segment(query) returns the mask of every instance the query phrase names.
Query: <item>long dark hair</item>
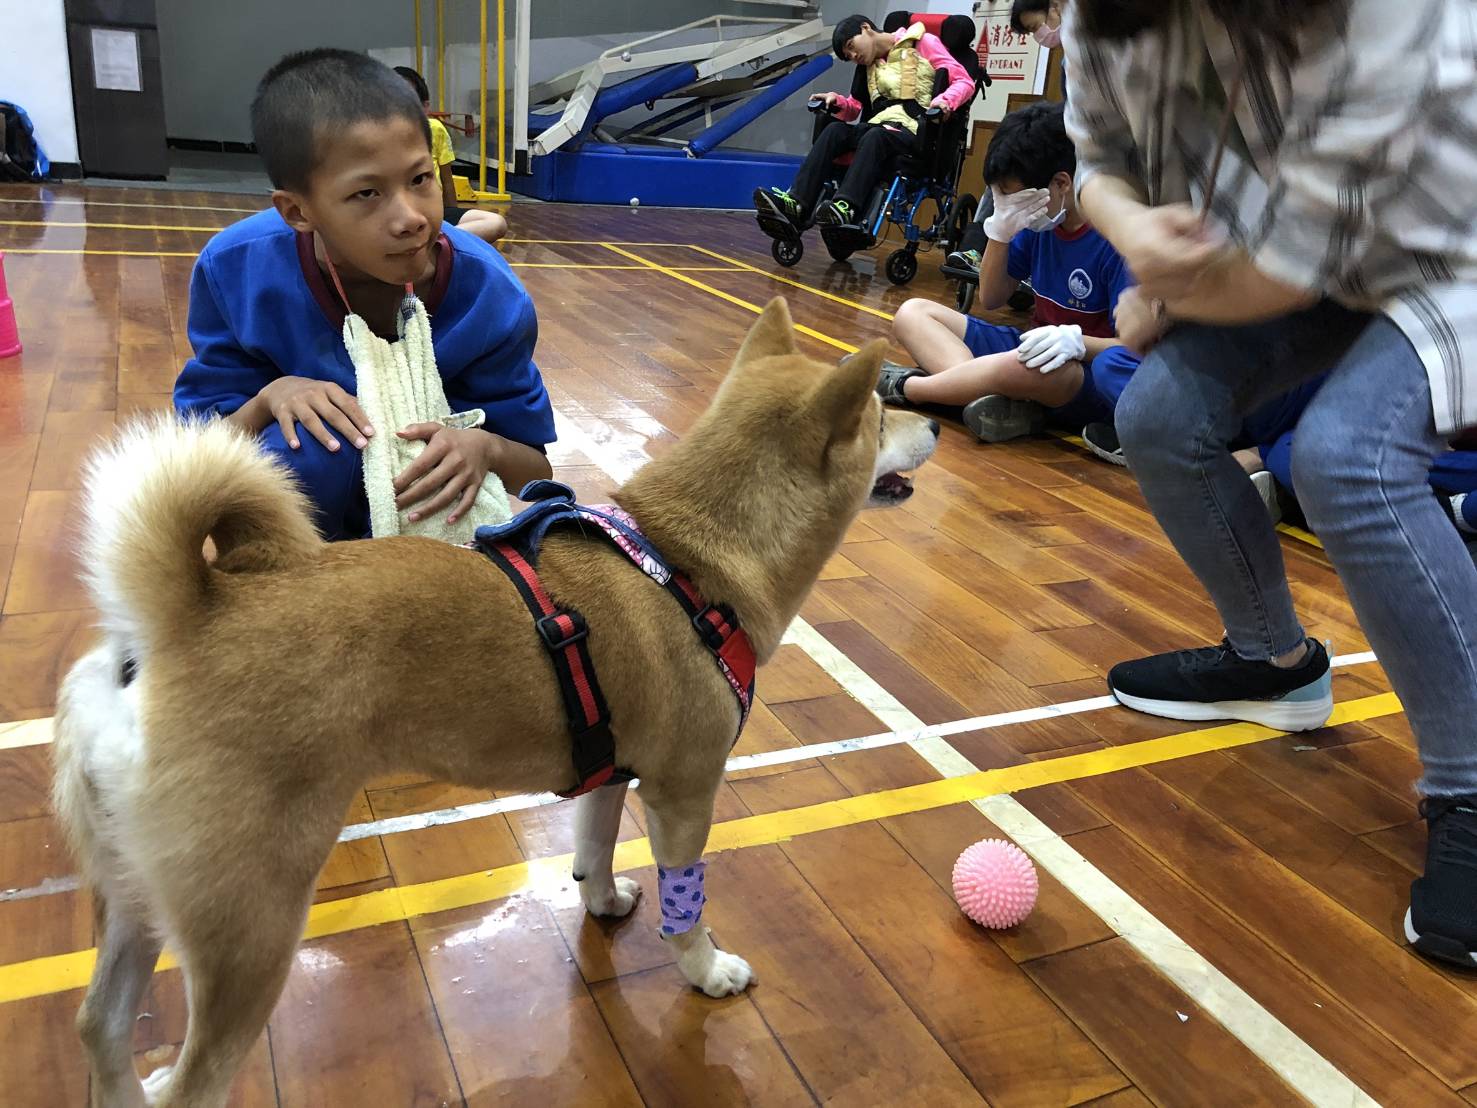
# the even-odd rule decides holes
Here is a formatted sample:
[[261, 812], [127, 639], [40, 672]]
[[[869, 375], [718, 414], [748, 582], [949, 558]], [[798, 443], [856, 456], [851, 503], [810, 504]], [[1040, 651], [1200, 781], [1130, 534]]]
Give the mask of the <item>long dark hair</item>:
[[[1286, 63], [1297, 58], [1297, 35], [1306, 27], [1327, 14], [1339, 14], [1347, 10], [1349, 0], [1197, 0], [1205, 5], [1238, 44], [1253, 52], [1267, 51]], [[1170, 0], [1072, 0], [1081, 29], [1088, 37], [1109, 41], [1122, 41], [1161, 27], [1167, 23], [1174, 5]]]

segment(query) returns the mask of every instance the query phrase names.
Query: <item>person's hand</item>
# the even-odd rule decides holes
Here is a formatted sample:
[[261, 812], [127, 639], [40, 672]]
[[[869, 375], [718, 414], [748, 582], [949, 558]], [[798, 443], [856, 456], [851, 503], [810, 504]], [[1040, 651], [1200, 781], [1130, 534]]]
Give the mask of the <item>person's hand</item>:
[[992, 186], [991, 190], [994, 204], [992, 213], [983, 221], [983, 229], [990, 240], [1008, 244], [1019, 232], [1028, 228], [1036, 217], [1046, 212], [1050, 204], [1050, 195], [1047, 189], [1026, 189], [1010, 194], [1003, 193], [998, 186]]
[[1114, 323], [1117, 336], [1129, 350], [1141, 356], [1146, 355], [1157, 343], [1167, 329], [1168, 321], [1164, 314], [1155, 310], [1153, 303], [1143, 295], [1141, 288], [1135, 286], [1124, 291], [1119, 297], [1114, 314]]
[[374, 430], [356, 399], [334, 383], [306, 377], [282, 376], [260, 389], [257, 399], [279, 426], [288, 445], [295, 450], [301, 446], [296, 429], [297, 423], [332, 452], [339, 450], [341, 445], [329, 429], [333, 428], [349, 439], [355, 447], [363, 449]]
[[1053, 372], [1071, 361], [1079, 361], [1086, 356], [1086, 348], [1080, 325], [1047, 325], [1025, 332], [1017, 351], [1017, 358], [1029, 368], [1037, 369], [1042, 374]]
[[447, 520], [452, 524], [471, 507], [486, 475], [493, 469], [499, 440], [484, 430], [450, 428], [438, 423], [415, 423], [397, 433], [401, 439], [426, 441], [427, 446], [393, 482], [397, 509], [420, 505], [408, 518], [413, 521], [430, 516], [454, 504]]
[[938, 118], [940, 123], [947, 122], [954, 110], [940, 100], [935, 100], [929, 107], [938, 110], [939, 114]]
[[1223, 256], [1226, 250], [1226, 240], [1218, 232], [1202, 226], [1200, 216], [1188, 205], [1177, 204], [1154, 208], [1145, 208], [1135, 215], [1120, 237], [1120, 253], [1147, 300], [1171, 300], [1192, 290], [1197, 280]]

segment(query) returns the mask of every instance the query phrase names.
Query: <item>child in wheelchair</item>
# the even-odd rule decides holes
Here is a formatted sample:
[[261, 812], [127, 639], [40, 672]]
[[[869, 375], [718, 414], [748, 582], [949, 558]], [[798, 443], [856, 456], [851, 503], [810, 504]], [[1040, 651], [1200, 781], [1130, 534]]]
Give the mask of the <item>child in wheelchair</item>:
[[[800, 234], [813, 225], [855, 231], [869, 241], [852, 246], [852, 250], [871, 243], [862, 226], [872, 194], [905, 159], [916, 157], [924, 151], [921, 132], [926, 121], [944, 122], [952, 113], [966, 107], [976, 93], [976, 79], [940, 39], [917, 23], [894, 30], [879, 30], [867, 17], [853, 14], [840, 22], [832, 35], [836, 56], [857, 66], [850, 96], [832, 92], [811, 100], [811, 110], [833, 117], [820, 129], [815, 142], [790, 187], [757, 189], [753, 197], [761, 229], [778, 241], [798, 241]], [[850, 154], [850, 162], [838, 176], [837, 161]]]

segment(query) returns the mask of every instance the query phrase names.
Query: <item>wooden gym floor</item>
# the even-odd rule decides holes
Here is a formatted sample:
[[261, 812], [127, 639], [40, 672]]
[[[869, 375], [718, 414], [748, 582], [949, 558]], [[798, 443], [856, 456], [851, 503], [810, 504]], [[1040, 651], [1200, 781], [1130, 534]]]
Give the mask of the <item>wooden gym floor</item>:
[[[1419, 770], [1411, 735], [1321, 550], [1293, 534], [1283, 544], [1296, 596], [1310, 628], [1347, 658], [1334, 680], [1340, 725], [1291, 739], [1248, 726], [1195, 729], [1102, 705], [1103, 673], [1116, 660], [1218, 638], [1216, 615], [1145, 510], [1131, 476], [1054, 437], [989, 448], [952, 425], [906, 507], [861, 517], [759, 685], [761, 704], [736, 755], [760, 755], [732, 773], [718, 800], [707, 924], [756, 967], [760, 984], [745, 996], [716, 1002], [687, 990], [657, 937], [639, 794], [633, 793], [619, 859], [647, 890], [634, 919], [612, 926], [585, 919], [568, 877], [572, 808], [525, 805], [419, 779], [377, 780], [348, 814], [363, 836], [337, 847], [321, 879], [320, 905], [282, 1000], [237, 1086], [235, 1104], [957, 1105], [1477, 1104], [1477, 980], [1432, 968], [1398, 941], [1408, 886], [1424, 855], [1411, 789]], [[262, 205], [259, 197], [123, 189], [0, 189], [0, 239], [26, 352], [0, 368], [0, 891], [0, 1105], [84, 1104], [89, 1080], [71, 1024], [90, 965], [91, 917], [48, 807], [50, 723], [57, 680], [88, 643], [90, 615], [68, 555], [80, 459], [130, 412], [164, 407], [187, 346], [186, 300], [191, 261], [210, 233]], [[816, 243], [796, 270], [778, 271], [751, 219], [737, 214], [514, 205], [506, 251], [539, 307], [539, 361], [558, 412], [557, 476], [596, 498], [686, 431], [711, 395], [759, 305], [783, 293], [815, 354], [830, 358], [879, 333], [908, 294], [950, 299], [930, 254], [910, 290], [893, 289], [878, 272], [885, 251], [834, 266]], [[948, 894], [950, 865], [965, 844], [1004, 831], [1028, 847], [1043, 875], [1039, 907], [1015, 932], [988, 934], [967, 923]], [[186, 1019], [177, 969], [159, 972], [136, 1031], [140, 1073], [174, 1059]], [[961, 721], [916, 742], [810, 747]], [[455, 823], [414, 817], [448, 808]]]

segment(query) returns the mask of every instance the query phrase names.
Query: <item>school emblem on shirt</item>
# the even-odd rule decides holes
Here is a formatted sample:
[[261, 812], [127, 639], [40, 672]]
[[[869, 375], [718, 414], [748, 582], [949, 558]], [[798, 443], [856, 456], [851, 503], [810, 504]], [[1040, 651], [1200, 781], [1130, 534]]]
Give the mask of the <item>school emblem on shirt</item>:
[[1067, 280], [1067, 288], [1072, 297], [1079, 300], [1084, 300], [1090, 296], [1093, 290], [1093, 284], [1087, 273], [1079, 267], [1071, 273]]

